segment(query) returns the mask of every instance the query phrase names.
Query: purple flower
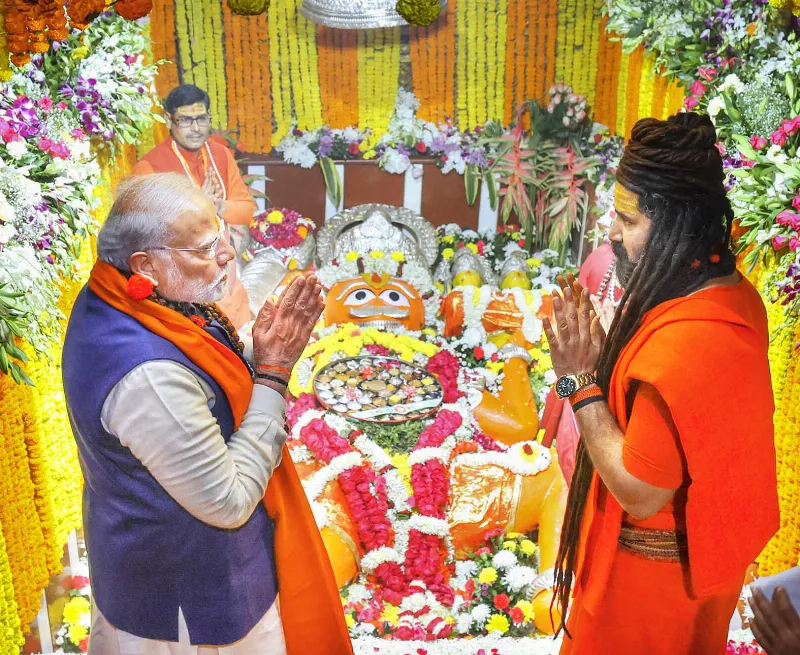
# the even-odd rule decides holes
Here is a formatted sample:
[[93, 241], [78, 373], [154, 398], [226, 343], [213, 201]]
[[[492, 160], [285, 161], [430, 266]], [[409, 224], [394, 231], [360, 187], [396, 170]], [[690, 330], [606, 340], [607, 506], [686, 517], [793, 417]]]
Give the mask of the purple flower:
[[67, 84], [63, 84], [59, 89], [60, 95], [66, 98], [70, 98], [75, 95], [75, 91]]
[[125, 55], [124, 60], [127, 65], [131, 65], [135, 63], [136, 63], [138, 57], [135, 55]]
[[319, 157], [326, 158], [324, 157], [329, 157], [333, 150], [334, 140], [332, 134], [324, 134], [321, 138], [319, 144]]
[[488, 162], [486, 158], [485, 153], [482, 149], [472, 149], [467, 151], [464, 158], [467, 164], [476, 166], [481, 167], [488, 167]]

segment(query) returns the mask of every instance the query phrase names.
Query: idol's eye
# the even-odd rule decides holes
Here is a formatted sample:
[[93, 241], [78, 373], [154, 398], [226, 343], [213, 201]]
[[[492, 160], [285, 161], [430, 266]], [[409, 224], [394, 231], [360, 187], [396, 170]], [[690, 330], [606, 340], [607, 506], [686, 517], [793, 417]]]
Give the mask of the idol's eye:
[[380, 295], [380, 299], [386, 303], [395, 307], [409, 307], [410, 305], [409, 299], [403, 294], [395, 290], [385, 290]]
[[365, 304], [376, 298], [375, 292], [367, 289], [359, 289], [350, 293], [344, 301], [344, 306], [360, 306]]

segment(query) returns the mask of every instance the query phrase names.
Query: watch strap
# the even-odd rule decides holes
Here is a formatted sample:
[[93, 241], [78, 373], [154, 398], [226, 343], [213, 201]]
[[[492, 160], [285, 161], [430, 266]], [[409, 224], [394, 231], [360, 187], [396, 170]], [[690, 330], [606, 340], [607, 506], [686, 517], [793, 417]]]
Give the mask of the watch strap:
[[570, 404], [574, 407], [577, 404], [589, 398], [596, 397], [603, 397], [602, 391], [598, 385], [594, 383], [592, 383], [579, 389], [569, 397]]

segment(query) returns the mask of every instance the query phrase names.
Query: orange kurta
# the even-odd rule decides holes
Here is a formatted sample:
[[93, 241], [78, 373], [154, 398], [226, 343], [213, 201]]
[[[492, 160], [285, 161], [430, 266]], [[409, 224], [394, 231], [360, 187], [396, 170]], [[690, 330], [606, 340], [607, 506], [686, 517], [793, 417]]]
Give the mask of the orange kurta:
[[[225, 210], [221, 217], [228, 223], [234, 225], [248, 225], [254, 214], [256, 206], [241, 175], [232, 152], [214, 138], [209, 138], [208, 142], [214, 162], [221, 178], [220, 183], [225, 187], [226, 195]], [[185, 174], [184, 166], [172, 149], [172, 138], [170, 137], [144, 156], [133, 168], [131, 175], [145, 175], [154, 173], [173, 172]], [[229, 294], [218, 304], [238, 329], [251, 319], [248, 296], [238, 277], [235, 262], [229, 266]], [[196, 186], [201, 185], [211, 165], [204, 147], [196, 153], [177, 146]]]
[[[625, 435], [622, 460], [630, 473], [655, 486], [678, 488], [674, 500], [649, 520], [638, 522], [627, 516], [596, 474], [592, 483], [581, 535], [582, 552], [576, 573], [576, 593], [568, 623], [572, 638], [565, 637], [562, 654], [577, 655], [672, 655], [718, 655], [725, 652], [727, 629], [747, 568], [779, 525], [772, 420], [773, 407], [767, 354], [768, 330], [762, 301], [750, 283], [744, 280], [734, 286], [715, 287], [660, 305], [646, 315], [642, 326], [621, 354], [609, 389], [609, 406]], [[689, 559], [683, 562], [656, 562], [617, 548], [622, 522], [646, 528], [686, 530]]]
[[[281, 617], [288, 655], [305, 655], [323, 652], [327, 655], [352, 655], [353, 651], [345, 622], [337, 585], [326, 550], [288, 450], [284, 445], [282, 461], [269, 480], [264, 501], [269, 515], [275, 522], [275, 560], [280, 598]], [[212, 377], [224, 391], [229, 401], [234, 418], [234, 428], [238, 429], [249, 404], [254, 382], [240, 357], [186, 317], [149, 300], [135, 301], [126, 294], [126, 280], [113, 266], [101, 261], [96, 261], [88, 285], [100, 298], [115, 308], [133, 317], [149, 330], [174, 344], [194, 363]]]

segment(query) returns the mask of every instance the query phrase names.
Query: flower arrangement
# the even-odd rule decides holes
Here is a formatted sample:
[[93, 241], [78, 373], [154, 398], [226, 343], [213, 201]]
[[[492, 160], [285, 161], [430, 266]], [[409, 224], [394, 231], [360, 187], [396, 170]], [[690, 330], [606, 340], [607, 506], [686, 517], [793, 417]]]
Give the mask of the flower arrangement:
[[458, 563], [456, 580], [463, 603], [459, 608], [457, 628], [461, 634], [484, 635], [495, 633], [516, 637], [531, 636], [536, 630], [533, 621], [533, 606], [531, 602], [534, 585], [538, 576], [538, 547], [526, 535], [515, 533], [506, 534], [501, 530], [486, 534], [486, 545], [479, 549], [466, 560]]
[[278, 249], [292, 248], [300, 245], [315, 228], [314, 222], [302, 216], [296, 211], [284, 208], [269, 208], [254, 216], [249, 226], [249, 234], [261, 245]]
[[164, 122], [163, 118], [154, 109], [158, 102], [154, 82], [159, 62], [145, 66], [143, 54], [148, 44], [141, 27], [111, 11], [103, 13], [83, 34], [73, 34], [47, 57], [40, 61], [45, 82], [53, 99], [65, 101], [69, 110], [98, 148], [109, 147], [113, 151], [117, 143], [135, 143], [143, 131], [155, 122]]
[[[5, 165], [0, 168], [0, 372], [10, 374], [15, 381], [31, 382], [23, 368], [27, 357], [14, 340], [23, 338], [41, 355], [60, 339], [62, 315], [57, 306], [61, 279], [72, 277], [83, 239], [95, 228], [91, 212], [98, 203], [93, 190], [100, 184], [100, 169], [91, 150], [91, 140], [80, 99], [74, 94], [68, 97], [57, 91], [65, 86], [76, 89], [83, 70], [79, 65], [57, 66], [50, 62], [57, 54], [35, 55], [24, 68], [15, 68], [12, 77], [0, 87], [0, 157]], [[137, 114], [126, 97], [132, 90], [129, 78], [151, 84], [156, 68], [144, 66], [138, 49], [144, 45], [140, 27], [111, 14], [91, 25], [83, 35], [71, 35], [58, 51], [74, 50], [82, 37], [88, 44], [84, 59], [100, 62], [105, 56], [118, 65], [99, 67], [94, 86], [109, 92], [108, 110], [101, 121], [104, 131], [110, 128], [112, 140], [138, 131], [153, 120], [142, 110]], [[119, 57], [133, 57], [127, 66], [119, 65]], [[99, 49], [99, 57], [95, 59], [89, 47]]]

